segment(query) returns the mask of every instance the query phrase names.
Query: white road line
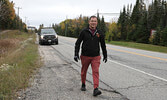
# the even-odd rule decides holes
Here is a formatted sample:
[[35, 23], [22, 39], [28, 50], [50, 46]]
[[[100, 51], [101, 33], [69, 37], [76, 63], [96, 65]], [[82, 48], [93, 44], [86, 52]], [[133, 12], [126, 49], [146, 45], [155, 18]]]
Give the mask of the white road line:
[[151, 74], [138, 69], [136, 69], [132, 67], [125, 65], [115, 61], [109, 59], [109, 61], [117, 64], [123, 66], [132, 70], [135, 70], [136, 71], [144, 74], [158, 79], [163, 81], [167, 82], [167, 79], [162, 78]]
[[[108, 59], [108, 61], [112, 62], [125, 67], [130, 69], [144, 74], [158, 79], [163, 81], [167, 82], [167, 79], [162, 78], [158, 76], [153, 75], [151, 74], [138, 69], [136, 69], [132, 67], [125, 65], [115, 61]], [[74, 48], [75, 47], [68, 44], [66, 44], [62, 42], [61, 43], [69, 46]]]

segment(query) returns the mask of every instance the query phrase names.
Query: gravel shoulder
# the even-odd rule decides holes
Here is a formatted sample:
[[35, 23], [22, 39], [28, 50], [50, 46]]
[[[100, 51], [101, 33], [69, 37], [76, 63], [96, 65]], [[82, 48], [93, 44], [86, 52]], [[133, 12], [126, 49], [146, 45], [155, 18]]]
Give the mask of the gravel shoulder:
[[40, 68], [35, 76], [35, 77], [31, 83], [31, 87], [28, 88], [20, 93], [20, 95], [18, 98], [18, 100], [128, 100], [124, 98], [120, 94], [110, 91], [108, 91], [102, 90], [102, 95], [95, 97], [93, 95], [93, 85], [89, 82], [87, 81], [86, 85], [87, 91], [84, 91], [84, 92], [80, 90], [81, 85], [80, 78], [80, 73], [72, 67], [72, 64], [62, 59], [58, 54], [59, 53], [50, 46], [45, 45], [43, 46], [39, 46], [39, 52], [41, 56], [44, 63], [44, 64], [45, 65]]

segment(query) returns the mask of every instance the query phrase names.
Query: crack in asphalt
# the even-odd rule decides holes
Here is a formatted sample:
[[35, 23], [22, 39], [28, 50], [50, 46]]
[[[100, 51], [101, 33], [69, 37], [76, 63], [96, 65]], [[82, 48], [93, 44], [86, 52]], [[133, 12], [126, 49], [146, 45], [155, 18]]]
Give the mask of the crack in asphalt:
[[[80, 65], [73, 61], [72, 61], [64, 56], [62, 53], [57, 50], [52, 46], [51, 46], [57, 53], [60, 58], [66, 62], [65, 66], [66, 65], [67, 65], [74, 70], [80, 75], [79, 71], [73, 67], [72, 68], [72, 64], [74, 64], [78, 67], [81, 68]], [[100, 82], [107, 86], [109, 89], [100, 88], [99, 86], [99, 90], [100, 89], [107, 92], [110, 92], [118, 94], [122, 96], [122, 100], [130, 100], [128, 98], [117, 91], [109, 85], [103, 81], [101, 80], [98, 81]], [[89, 82], [92, 86], [93, 84], [91, 81], [87, 80], [85, 81]], [[90, 72], [87, 72], [87, 74], [92, 75]], [[70, 61], [70, 62], [69, 63], [69, 61]]]
[[[21, 90], [17, 100], [103, 100], [129, 100], [125, 97], [113, 90], [111, 91], [112, 88], [107, 87], [107, 89], [103, 88], [101, 88], [102, 92], [102, 95], [95, 97], [92, 95], [93, 91], [92, 82], [87, 80], [87, 91], [85, 92], [81, 91], [80, 88], [81, 84], [80, 77], [80, 73], [79, 68], [81, 68], [81, 67], [78, 63], [74, 62], [72, 57], [67, 57], [60, 52], [58, 50], [55, 45], [55, 49], [52, 45], [50, 45], [46, 47], [44, 46], [39, 46], [39, 54], [40, 52], [41, 59], [44, 63], [45, 64], [38, 69], [36, 76], [35, 74], [31, 80], [30, 78], [30, 87], [22, 91]], [[105, 84], [104, 82], [100, 80], [101, 84]], [[90, 73], [88, 73], [88, 75], [93, 75]]]
[[134, 86], [130, 86], [126, 88], [118, 88], [115, 90], [128, 90], [134, 88], [138, 88], [143, 87], [143, 89], [145, 85], [145, 87], [152, 83], [154, 83], [154, 80], [153, 79], [149, 79], [151, 80], [143, 84], [136, 86], [138, 85]]
[[163, 71], [167, 72], [167, 70], [165, 69], [152, 68], [145, 66], [140, 66], [147, 69], [151, 69], [156, 70]]

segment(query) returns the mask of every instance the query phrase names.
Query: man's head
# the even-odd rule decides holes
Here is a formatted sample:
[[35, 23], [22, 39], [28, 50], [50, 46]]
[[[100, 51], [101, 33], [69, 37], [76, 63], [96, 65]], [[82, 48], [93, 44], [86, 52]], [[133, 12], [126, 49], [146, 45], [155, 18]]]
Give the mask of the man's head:
[[89, 28], [94, 29], [96, 29], [98, 22], [97, 17], [95, 16], [91, 16], [89, 19]]

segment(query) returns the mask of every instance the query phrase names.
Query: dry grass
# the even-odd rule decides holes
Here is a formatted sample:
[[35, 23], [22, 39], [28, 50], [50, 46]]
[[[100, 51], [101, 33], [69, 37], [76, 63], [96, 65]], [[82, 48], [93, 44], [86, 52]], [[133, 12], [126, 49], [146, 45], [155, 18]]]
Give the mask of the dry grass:
[[21, 44], [21, 42], [25, 40], [33, 34], [29, 34], [21, 32], [17, 30], [10, 30], [12, 31], [8, 31], [2, 34], [0, 34], [0, 65], [3, 64], [3, 59], [4, 59], [8, 56], [14, 51], [18, 49]]
[[13, 50], [17, 47], [18, 47], [20, 41], [17, 39], [4, 39], [0, 40], [0, 58], [4, 57], [5, 55], [6, 57], [6, 54]]
[[[0, 57], [1, 55], [0, 62], [0, 100], [15, 100], [17, 97], [17, 92], [18, 90], [26, 88], [29, 84], [29, 80], [32, 76], [34, 72], [34, 70], [40, 66], [39, 64], [38, 45], [35, 44], [35, 34], [30, 34], [24, 33], [20, 34], [20, 32], [16, 31], [11, 31], [9, 32], [4, 34], [0, 36], [0, 51], [1, 49]], [[30, 39], [30, 37], [32, 38], [34, 39]]]

